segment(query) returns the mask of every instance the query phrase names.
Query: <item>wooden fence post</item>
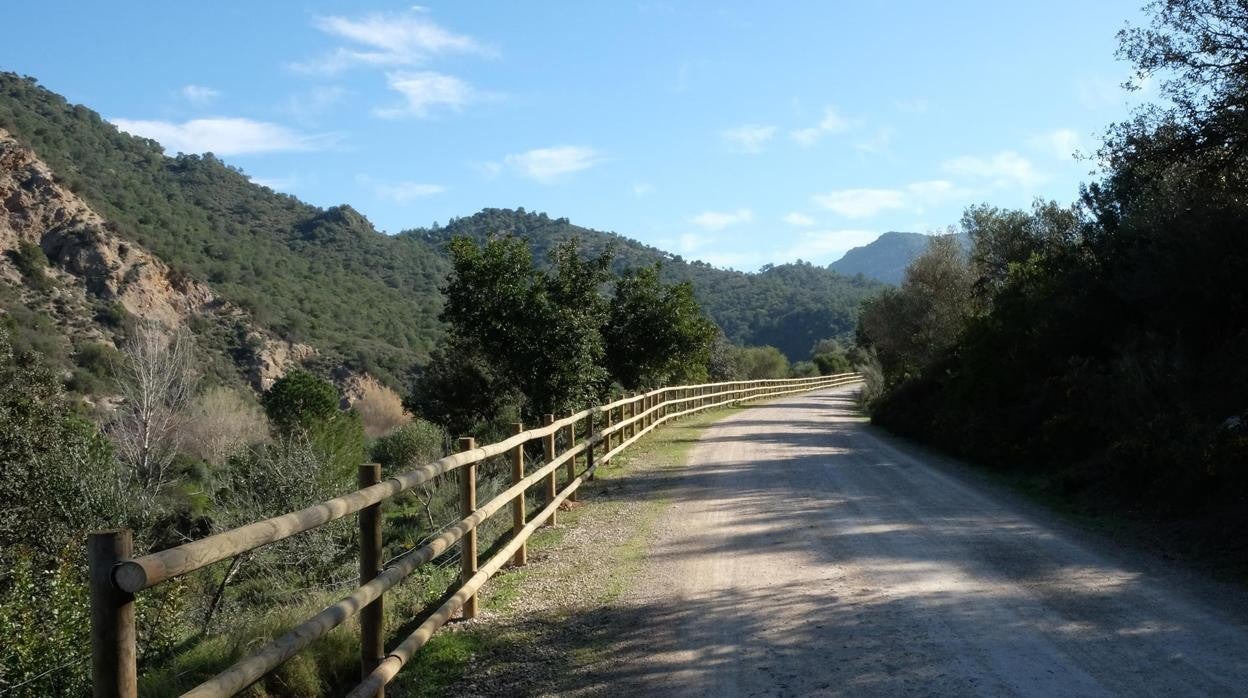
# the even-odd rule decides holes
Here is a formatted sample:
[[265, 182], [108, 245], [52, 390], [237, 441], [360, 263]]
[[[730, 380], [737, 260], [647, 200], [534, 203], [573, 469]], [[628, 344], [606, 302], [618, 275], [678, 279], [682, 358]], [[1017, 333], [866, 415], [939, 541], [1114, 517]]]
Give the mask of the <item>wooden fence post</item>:
[[[556, 458], [556, 444], [555, 435], [553, 431], [543, 439], [544, 462], [548, 464]], [[545, 480], [545, 503], [548, 504], [554, 500], [557, 495], [557, 487], [556, 474], [553, 469]], [[554, 414], [544, 414], [543, 425], [549, 427], [554, 423]], [[553, 526], [557, 525], [557, 509], [551, 513], [546, 525]]]
[[132, 533], [128, 528], [91, 532], [87, 540], [90, 585], [92, 673], [93, 696], [97, 698], [135, 698], [137, 694], [137, 646], [133, 595], [118, 588], [113, 581], [113, 568], [117, 562], [130, 558], [133, 553]]
[[[567, 481], [570, 483], [576, 478], [576, 471], [577, 456], [573, 455], [569, 459], [566, 464]], [[575, 446], [576, 442], [576, 423], [574, 422], [568, 426], [568, 447], [571, 451]], [[577, 501], [578, 497], [575, 491], [568, 496], [568, 501]]]
[[587, 439], [586, 458], [586, 471], [588, 472], [587, 481], [591, 481], [594, 479], [592, 471], [594, 463], [594, 426], [595, 418], [592, 411], [586, 418], [587, 427], [586, 441]]
[[[476, 481], [477, 463], [471, 463], [460, 468], [461, 517], [469, 517], [477, 508], [476, 495]], [[461, 584], [466, 584], [476, 573], [478, 568], [477, 551], [477, 532], [475, 528], [463, 535], [461, 542]], [[476, 618], [478, 611], [478, 596], [474, 594], [465, 599], [462, 609], [462, 618], [467, 619]], [[475, 439], [471, 437], [460, 437], [457, 448], [461, 452], [475, 450]]]
[[[371, 581], [381, 572], [383, 548], [381, 502], [360, 510], [358, 517], [360, 536], [359, 568], [361, 586]], [[366, 679], [384, 657], [384, 618], [383, 595], [360, 610], [361, 654], [361, 678]], [[358, 475], [358, 484], [361, 489], [379, 483], [381, 479], [381, 465], [374, 463], [360, 464]], [[375, 694], [377, 698], [384, 698], [384, 686]]]
[[[526, 522], [526, 494], [522, 490], [512, 502], [513, 518], [513, 537], [519, 537]], [[512, 485], [518, 483], [524, 479], [524, 444], [519, 444], [511, 452], [512, 468]], [[513, 565], [518, 566], [523, 566], [527, 564], [527, 543], [522, 543], [513, 557]], [[513, 423], [513, 434], [519, 434], [523, 432], [524, 428], [522, 423]]]

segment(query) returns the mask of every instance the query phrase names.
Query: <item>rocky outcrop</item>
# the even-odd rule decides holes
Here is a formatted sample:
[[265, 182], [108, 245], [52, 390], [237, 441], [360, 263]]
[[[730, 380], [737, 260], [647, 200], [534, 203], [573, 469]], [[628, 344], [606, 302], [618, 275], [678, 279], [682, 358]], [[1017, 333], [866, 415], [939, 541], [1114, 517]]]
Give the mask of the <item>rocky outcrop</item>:
[[[59, 183], [49, 167], [5, 130], [0, 129], [0, 281], [17, 287], [23, 300], [35, 305], [37, 301], [69, 332], [72, 327], [98, 341], [113, 343], [111, 337], [96, 326], [92, 316], [93, 300], [122, 306], [129, 315], [174, 329], [186, 326], [193, 317], [246, 325], [249, 352], [239, 352], [250, 365], [240, 366], [256, 388], [264, 390], [289, 369], [315, 355], [314, 347], [285, 341], [255, 326], [245, 312], [218, 299], [209, 286], [181, 274], [143, 247], [121, 236], [87, 203]], [[37, 293], [23, 285], [23, 278], [11, 255], [24, 243], [37, 245], [49, 261], [47, 272], [58, 283]]]

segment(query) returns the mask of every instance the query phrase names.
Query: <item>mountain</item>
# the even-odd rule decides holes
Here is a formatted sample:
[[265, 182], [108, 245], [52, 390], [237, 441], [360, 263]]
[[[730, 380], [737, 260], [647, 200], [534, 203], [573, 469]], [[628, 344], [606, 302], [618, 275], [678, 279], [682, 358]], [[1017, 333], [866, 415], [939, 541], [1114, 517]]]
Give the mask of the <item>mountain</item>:
[[894, 285], [901, 284], [906, 266], [925, 250], [930, 240], [929, 235], [906, 232], [886, 232], [867, 245], [852, 248], [839, 260], [829, 265], [829, 269], [847, 275], [861, 274], [866, 277]]
[[731, 341], [739, 344], [776, 346], [792, 360], [807, 359], [814, 342], [826, 338], [850, 338], [856, 326], [858, 306], [861, 300], [883, 286], [878, 282], [860, 277], [851, 277], [803, 262], [764, 266], [757, 274], [721, 269], [699, 261], [691, 261], [615, 233], [598, 231], [572, 224], [565, 218], [551, 219], [545, 214], [505, 209], [486, 209], [472, 216], [452, 220], [445, 226], [404, 231], [399, 237], [413, 236], [441, 248], [454, 237], [462, 236], [481, 241], [498, 234], [512, 234], [528, 240], [537, 260], [544, 261], [557, 244], [576, 237], [587, 254], [596, 254], [611, 249], [616, 272], [660, 263], [665, 281], [691, 281], [697, 301]]
[[848, 336], [854, 329], [858, 303], [879, 284], [802, 263], [773, 266], [753, 275], [689, 261], [622, 236], [572, 225], [568, 220], [522, 210], [488, 209], [437, 227], [384, 235], [349, 205], [321, 209], [251, 182], [246, 175], [210, 154], [166, 156], [158, 143], [123, 133], [95, 113], [13, 73], [0, 73], [0, 129], [6, 130], [0, 176], [9, 178], [0, 199], [0, 226], [12, 229], [0, 239], [0, 314], [20, 344], [49, 356], [68, 375], [80, 375], [85, 391], [132, 315], [192, 329], [213, 358], [211, 372], [224, 382], [249, 382], [258, 388], [291, 365], [300, 364], [327, 373], [336, 368], [374, 375], [393, 387], [404, 388], [442, 337], [440, 287], [451, 269], [444, 245], [455, 234], [479, 239], [510, 232], [529, 240], [539, 261], [562, 240], [579, 236], [589, 254], [612, 247], [619, 269], [662, 263], [668, 280], [690, 280], [703, 307], [733, 342], [776, 345], [793, 359], [804, 358], [818, 338]]

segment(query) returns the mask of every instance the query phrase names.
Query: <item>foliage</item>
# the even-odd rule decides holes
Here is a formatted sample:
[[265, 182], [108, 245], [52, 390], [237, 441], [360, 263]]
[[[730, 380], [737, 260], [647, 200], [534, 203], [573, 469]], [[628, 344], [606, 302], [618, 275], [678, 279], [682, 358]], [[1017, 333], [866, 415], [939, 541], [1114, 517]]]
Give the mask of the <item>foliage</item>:
[[51, 287], [52, 281], [45, 271], [48, 266], [48, 260], [40, 246], [24, 239], [19, 241], [17, 247], [7, 253], [27, 285], [34, 289], [45, 290]]
[[268, 440], [268, 421], [264, 412], [252, 397], [230, 388], [214, 387], [196, 397], [190, 406], [184, 424], [185, 439], [184, 448], [187, 453], [215, 466], [222, 466], [229, 456], [251, 446], [261, 444]]
[[279, 434], [287, 439], [307, 438], [335, 477], [348, 477], [364, 459], [364, 433], [359, 415], [352, 411], [339, 411], [340, 397], [333, 385], [306, 371], [294, 370], [277, 380], [263, 396], [262, 403], [271, 422]]
[[288, 434], [300, 430], [309, 430], [317, 423], [329, 420], [338, 414], [339, 396], [333, 385], [306, 371], [294, 369], [278, 380], [263, 394], [262, 403], [270, 421], [280, 432]]
[[[491, 420], [504, 397], [515, 399], [525, 419], [534, 422], [544, 413], [565, 413], [591, 403], [603, 394], [607, 379], [600, 328], [606, 316], [606, 301], [598, 291], [607, 278], [608, 256], [583, 260], [574, 241], [554, 249], [551, 271], [537, 270], [527, 245], [516, 237], [493, 238], [480, 246], [464, 238], [450, 243], [454, 270], [445, 290], [446, 306], [443, 317], [449, 326], [451, 351], [441, 351], [426, 373], [425, 382], [437, 384], [466, 400], [467, 409], [459, 405], [450, 408]], [[438, 413], [443, 396], [417, 407], [428, 417], [453, 416]], [[470, 426], [452, 417], [451, 428]], [[460, 387], [492, 391], [474, 395]], [[434, 397], [428, 387], [417, 394]]]
[[364, 385], [363, 394], [352, 404], [352, 408], [360, 417], [366, 437], [377, 438], [394, 432], [410, 420], [410, 416], [405, 412], [401, 398], [397, 393], [383, 385], [369, 382]]
[[789, 362], [783, 353], [775, 347], [764, 346], [762, 347], [745, 347], [736, 349], [734, 361], [738, 367], [735, 373], [743, 380], [776, 379], [789, 377], [790, 371]]
[[613, 378], [629, 390], [705, 381], [712, 343], [717, 333], [716, 326], [704, 317], [694, 297], [691, 283], [664, 284], [660, 279], [660, 265], [630, 273], [617, 281], [603, 333], [606, 343], [607, 363]]
[[449, 438], [445, 430], [437, 425], [425, 420], [417, 419], [402, 426], [390, 435], [380, 438], [373, 444], [371, 452], [373, 460], [381, 465], [386, 472], [398, 472], [439, 459], [444, 455]]
[[893, 383], [916, 375], [950, 349], [974, 312], [972, 289], [974, 281], [970, 266], [951, 237], [932, 238], [927, 250], [907, 268], [905, 278], [900, 288], [887, 290], [864, 302], [859, 321], [858, 343], [876, 351], [887, 380]]
[[[1172, 0], [1153, 4], [1152, 28], [1124, 30], [1121, 53], [1135, 62], [1141, 76], [1159, 75], [1168, 106], [1144, 108], [1133, 120], [1111, 128], [1101, 153], [1108, 167], [1104, 178], [1087, 186], [1075, 211], [1040, 203], [1029, 213], [972, 208], [962, 222], [973, 238], [974, 294], [982, 304], [943, 352], [894, 351], [906, 343], [889, 337], [883, 315], [864, 309], [860, 331], [877, 345], [890, 387], [872, 417], [887, 426], [990, 464], [1007, 464], [1036, 473], [1060, 493], [1132, 511], [1203, 518], [1219, 533], [1208, 542], [1242, 559], [1248, 482], [1248, 402], [1248, 297], [1242, 280], [1248, 259], [1241, 232], [1248, 227], [1248, 122], [1243, 121], [1248, 89], [1243, 68], [1248, 65], [1248, 18], [1236, 3], [1213, 0]], [[950, 335], [919, 325], [930, 337]]]
[[661, 264], [660, 278], [665, 284], [691, 282], [695, 300], [733, 343], [741, 344], [770, 344], [778, 347], [792, 359], [803, 358], [813, 342], [823, 337], [852, 337], [860, 300], [883, 287], [882, 283], [859, 276], [847, 276], [803, 262], [764, 267], [758, 274], [717, 268], [704, 262], [690, 261], [616, 234], [592, 230], [521, 208], [517, 209], [486, 209], [472, 216], [453, 219], [445, 226], [408, 230], [399, 237], [415, 237], [444, 249], [450, 246], [452, 240], [465, 236], [480, 245], [495, 237], [509, 234], [527, 241], [537, 261], [547, 260], [557, 247], [575, 239], [589, 257], [612, 251], [612, 268], [616, 275]]
[[250, 311], [259, 323], [291, 340], [312, 344], [327, 358], [376, 375], [396, 387], [404, 384], [410, 368], [426, 361], [442, 330], [436, 318], [442, 302], [437, 290], [448, 268], [447, 260], [425, 241], [411, 236], [388, 236], [377, 232], [363, 216], [347, 206], [320, 209], [251, 182], [246, 175], [210, 154], [165, 156], [156, 142], [122, 133], [92, 110], [67, 103], [63, 98], [38, 86], [35, 80], [0, 71], [0, 124], [45, 160], [60, 181], [102, 214], [114, 232], [141, 244], [176, 269], [210, 285], [219, 296]]

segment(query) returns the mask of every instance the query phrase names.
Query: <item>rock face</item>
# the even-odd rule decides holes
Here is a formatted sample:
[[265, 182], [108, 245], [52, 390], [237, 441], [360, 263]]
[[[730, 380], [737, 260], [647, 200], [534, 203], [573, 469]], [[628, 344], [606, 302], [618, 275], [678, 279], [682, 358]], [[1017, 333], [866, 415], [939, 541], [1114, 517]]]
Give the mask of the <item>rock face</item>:
[[23, 300], [35, 304], [34, 293], [23, 285], [23, 277], [12, 256], [24, 243], [37, 245], [50, 262], [46, 273], [58, 281], [46, 294], [54, 296], [42, 305], [68, 333], [72, 327], [94, 340], [112, 344], [113, 340], [91, 320], [93, 300], [119, 304], [130, 315], [174, 330], [185, 326], [193, 317], [246, 325], [251, 365], [242, 367], [257, 389], [265, 389], [290, 368], [316, 355], [314, 348], [280, 339], [255, 326], [245, 312], [218, 299], [208, 286], [179, 273], [149, 251], [115, 233], [105, 220], [77, 195], [60, 185], [50, 168], [6, 131], [0, 128], [0, 281], [17, 287]]

